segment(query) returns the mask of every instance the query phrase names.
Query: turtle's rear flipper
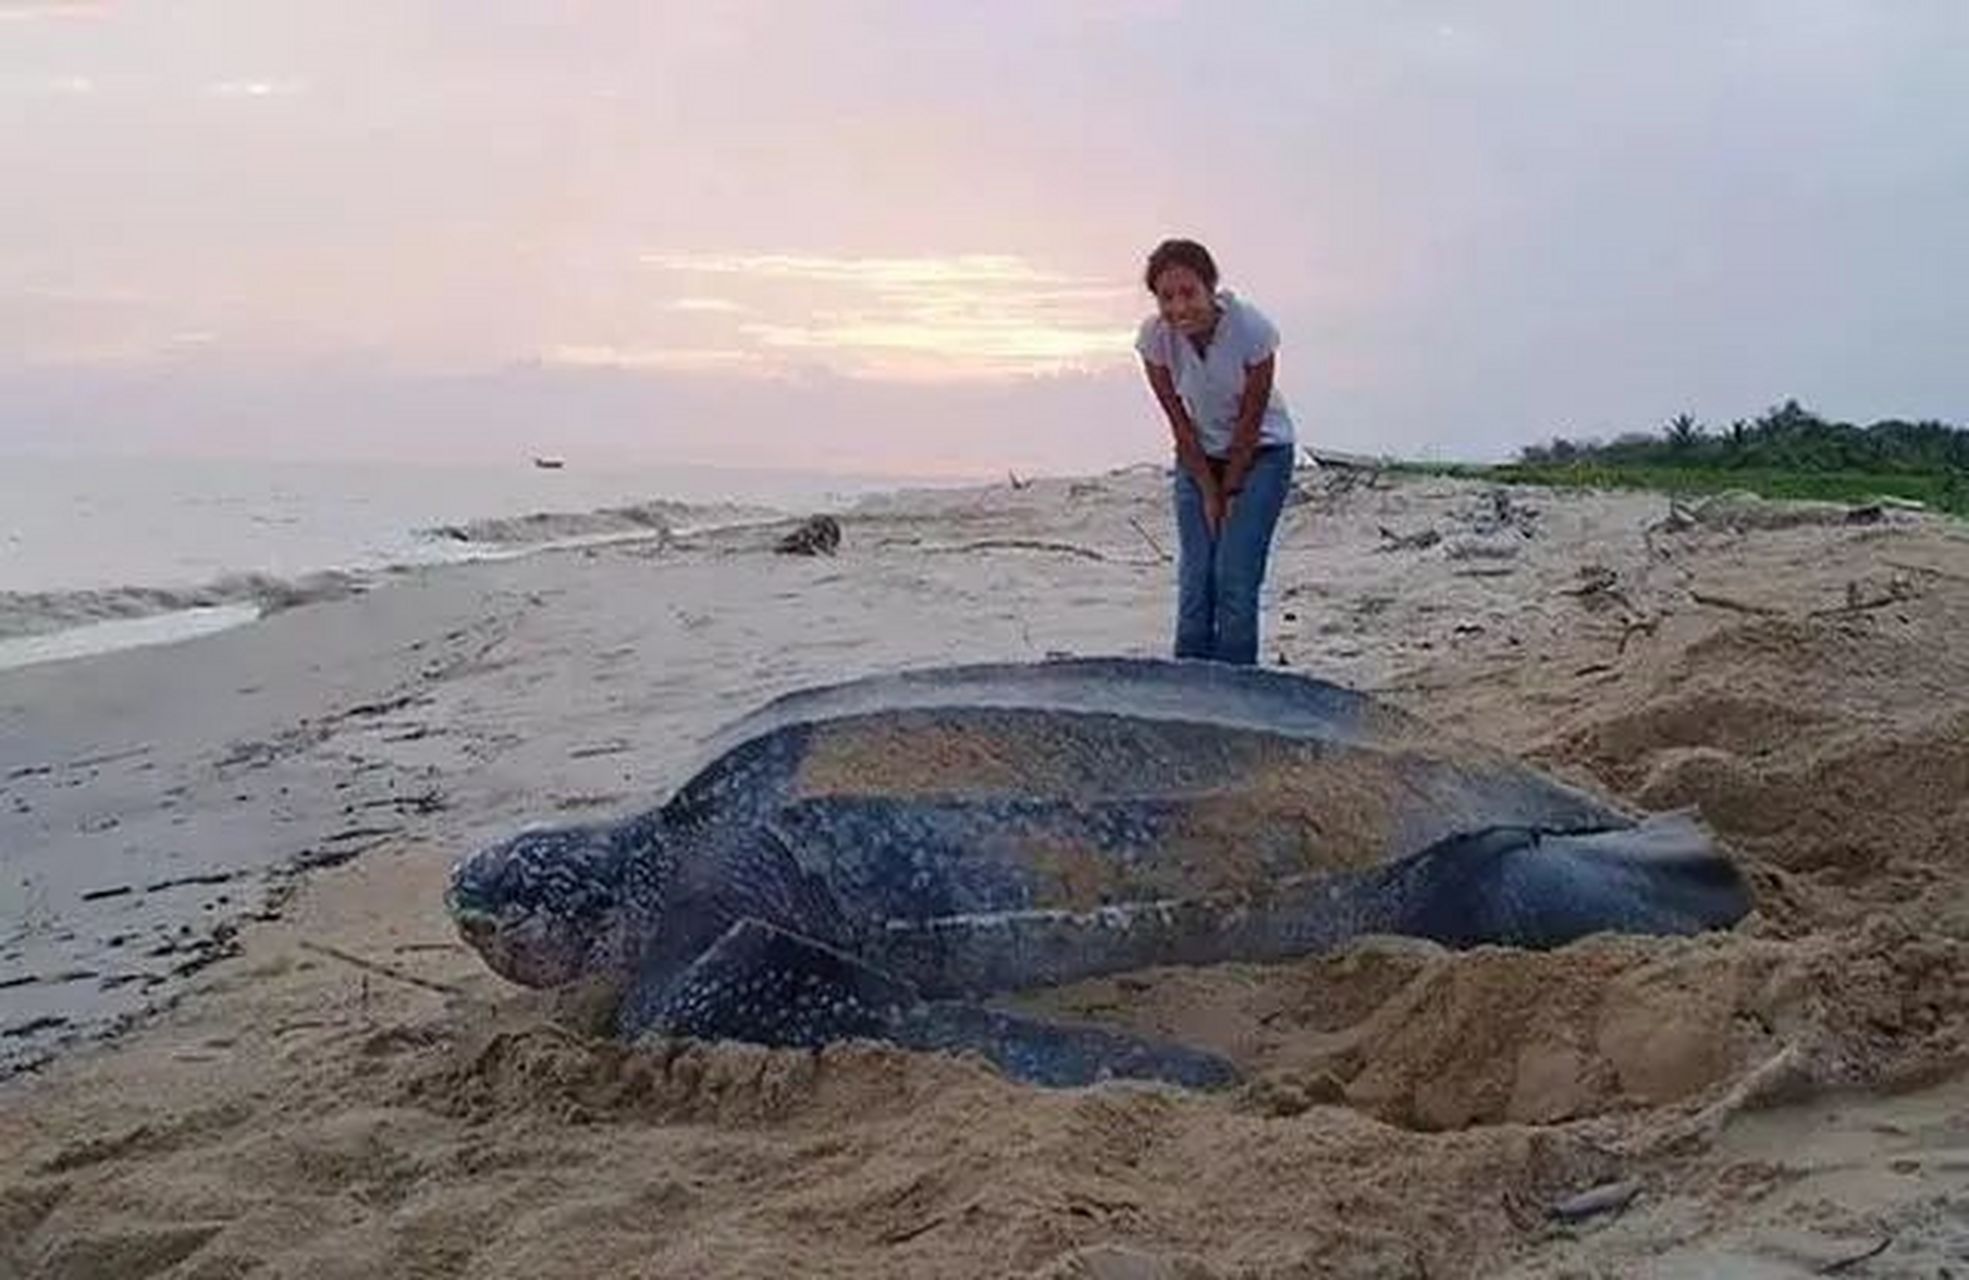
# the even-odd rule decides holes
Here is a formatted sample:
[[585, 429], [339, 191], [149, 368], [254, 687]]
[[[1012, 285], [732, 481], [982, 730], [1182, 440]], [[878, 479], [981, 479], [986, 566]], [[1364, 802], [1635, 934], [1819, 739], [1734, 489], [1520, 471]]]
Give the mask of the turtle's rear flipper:
[[1732, 925], [1751, 909], [1750, 893], [1735, 865], [1718, 850], [1709, 834], [1690, 812], [1657, 813], [1630, 827], [1573, 835], [1495, 828], [1445, 840], [1396, 866], [1376, 895], [1398, 904], [1392, 931], [1429, 937], [1455, 947], [1494, 943], [1527, 947], [1554, 947], [1594, 933], [1691, 934]]
[[1048, 1022], [958, 1001], [924, 1002], [911, 986], [835, 948], [755, 920], [739, 922], [679, 975], [632, 995], [622, 1011], [622, 1031], [631, 1036], [651, 1033], [709, 1040], [730, 1039], [781, 1047], [819, 1047], [830, 1042], [856, 1038], [879, 1039], [917, 1050], [981, 1053], [1012, 1078], [1048, 1086], [1078, 1086], [1110, 1078], [1156, 1079], [1203, 1089], [1233, 1083], [1237, 1073], [1227, 1061], [1206, 1053], [1099, 1028]]

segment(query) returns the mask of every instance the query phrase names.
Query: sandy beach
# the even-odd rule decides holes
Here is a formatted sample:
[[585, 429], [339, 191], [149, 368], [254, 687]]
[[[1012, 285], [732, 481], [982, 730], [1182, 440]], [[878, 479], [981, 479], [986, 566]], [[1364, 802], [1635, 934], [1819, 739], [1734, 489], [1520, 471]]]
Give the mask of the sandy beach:
[[714, 729], [773, 695], [824, 680], [949, 660], [1166, 651], [1175, 545], [1160, 471], [1145, 467], [1076, 479], [879, 495], [851, 509], [835, 556], [776, 555], [780, 524], [420, 570], [190, 642], [0, 672], [0, 841], [31, 852], [18, 890], [46, 908], [4, 946], [17, 1016], [0, 1047], [20, 1069], [0, 1089], [0, 1277], [998, 1276], [1141, 1280], [1266, 1277], [1969, 1275], [1969, 562], [1964, 525], [1909, 511], [1517, 489], [1345, 469], [1303, 472], [1272, 563], [1265, 660], [1359, 688], [1635, 806], [1698, 808], [1753, 881], [1758, 909], [1733, 931], [1695, 939], [1594, 938], [1549, 954], [1373, 939], [1296, 964], [1160, 971], [1080, 984], [1017, 1002], [1191, 1041], [1235, 1057], [1250, 1082], [1221, 1096], [1129, 1084], [1053, 1092], [1011, 1084], [977, 1062], [851, 1044], [816, 1055], [721, 1045], [618, 1046], [585, 1032], [583, 1010], [498, 980], [451, 933], [438, 895], [454, 858], [535, 818], [614, 815], [659, 803]]

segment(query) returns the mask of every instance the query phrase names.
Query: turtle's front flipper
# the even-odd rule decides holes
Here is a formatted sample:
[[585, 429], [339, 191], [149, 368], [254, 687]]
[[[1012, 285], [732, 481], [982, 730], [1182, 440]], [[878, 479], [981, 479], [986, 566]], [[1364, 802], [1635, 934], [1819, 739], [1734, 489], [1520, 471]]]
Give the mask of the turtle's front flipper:
[[914, 989], [825, 944], [750, 918], [738, 921], [680, 972], [657, 966], [641, 978], [619, 1014], [619, 1029], [627, 1039], [646, 1034], [681, 1036], [705, 1040], [732, 1039], [779, 1047], [818, 1047], [831, 1041], [856, 1037], [883, 1038], [900, 1013], [918, 1003]]
[[1159, 1043], [1100, 1028], [1049, 1022], [958, 1001], [923, 1001], [913, 987], [833, 947], [749, 918], [738, 923], [681, 973], [648, 982], [624, 1003], [621, 1030], [630, 1036], [653, 1033], [709, 1040], [731, 1039], [782, 1047], [813, 1047], [852, 1038], [881, 1039], [918, 1051], [978, 1051], [1011, 1077], [1043, 1086], [1078, 1086], [1110, 1078], [1156, 1079], [1203, 1089], [1235, 1082], [1236, 1070], [1222, 1058], [1176, 1045]]
[[1079, 1086], [1105, 1079], [1153, 1079], [1197, 1089], [1219, 1088], [1238, 1082], [1236, 1067], [1222, 1057], [1180, 1045], [1154, 1041], [1084, 1024], [1068, 1024], [1025, 1017], [958, 1000], [922, 1003], [901, 1018], [889, 1037], [906, 1046], [923, 1050], [976, 1051], [986, 1056], [1010, 1077], [1046, 1086]]

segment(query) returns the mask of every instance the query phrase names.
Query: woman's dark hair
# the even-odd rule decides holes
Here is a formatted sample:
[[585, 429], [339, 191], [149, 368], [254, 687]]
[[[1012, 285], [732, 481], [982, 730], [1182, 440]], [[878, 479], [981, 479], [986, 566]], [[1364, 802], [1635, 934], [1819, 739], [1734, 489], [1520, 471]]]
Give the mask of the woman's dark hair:
[[1214, 290], [1218, 281], [1218, 270], [1208, 250], [1198, 242], [1186, 239], [1168, 239], [1159, 244], [1149, 256], [1143, 281], [1150, 292], [1154, 292], [1156, 279], [1167, 269], [1173, 266], [1182, 266], [1194, 271], [1208, 288]]

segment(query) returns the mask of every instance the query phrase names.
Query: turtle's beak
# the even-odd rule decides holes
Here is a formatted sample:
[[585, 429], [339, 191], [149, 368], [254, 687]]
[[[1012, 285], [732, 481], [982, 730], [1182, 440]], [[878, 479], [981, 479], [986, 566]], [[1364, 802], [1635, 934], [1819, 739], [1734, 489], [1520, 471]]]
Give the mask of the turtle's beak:
[[489, 912], [467, 908], [454, 908], [453, 915], [459, 934], [475, 949], [482, 950], [497, 933], [499, 925], [498, 917]]
[[501, 929], [501, 914], [484, 904], [481, 897], [455, 876], [445, 890], [444, 905], [461, 937], [476, 950], [483, 954]]

